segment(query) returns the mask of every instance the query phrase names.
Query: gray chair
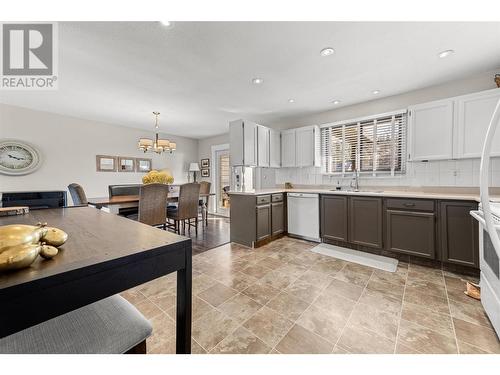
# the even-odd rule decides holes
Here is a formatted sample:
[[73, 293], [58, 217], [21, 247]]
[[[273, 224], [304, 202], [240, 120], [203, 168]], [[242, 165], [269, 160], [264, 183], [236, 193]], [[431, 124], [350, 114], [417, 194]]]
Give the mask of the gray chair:
[[139, 200], [138, 221], [153, 226], [162, 225], [165, 230], [166, 227], [166, 220], [167, 214], [166, 210], [167, 204], [167, 198], [169, 189], [168, 185], [162, 184], [147, 184], [140, 187]]
[[[196, 234], [198, 233], [198, 210], [199, 200], [200, 184], [196, 183], [188, 183], [180, 186], [178, 204], [177, 208], [173, 209], [169, 208], [167, 210], [167, 220], [173, 220], [173, 224], [166, 223], [168, 227], [173, 229], [180, 234], [180, 225], [182, 222], [183, 234], [185, 234], [185, 226], [188, 225], [188, 230], [190, 231], [191, 226], [195, 226]], [[193, 218], [195, 222], [192, 222]]]
[[146, 353], [145, 340], [152, 334], [152, 327], [148, 320], [140, 314], [138, 310], [122, 297], [115, 295], [57, 317], [4, 338], [0, 339], [0, 354], [101, 354]]
[[72, 184], [68, 185], [68, 189], [72, 198], [73, 204], [73, 205], [78, 206], [88, 205], [88, 203], [86, 195], [82, 186], [76, 183], [70, 183]]

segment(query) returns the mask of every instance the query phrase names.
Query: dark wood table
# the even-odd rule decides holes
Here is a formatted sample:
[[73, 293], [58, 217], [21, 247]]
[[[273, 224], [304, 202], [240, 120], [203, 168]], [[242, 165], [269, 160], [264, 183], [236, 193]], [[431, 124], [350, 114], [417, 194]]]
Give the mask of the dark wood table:
[[192, 252], [191, 239], [177, 235], [89, 207], [72, 207], [57, 209], [34, 210], [25, 215], [0, 217], [0, 225], [15, 224], [35, 224], [39, 222], [46, 222], [67, 232], [70, 238], [60, 249], [60, 253], [51, 260], [44, 260], [39, 256], [30, 267], [21, 270], [0, 274], [0, 338], [7, 336], [55, 317], [165, 275], [177, 271], [177, 298], [176, 349], [177, 353], [191, 353], [191, 328]]

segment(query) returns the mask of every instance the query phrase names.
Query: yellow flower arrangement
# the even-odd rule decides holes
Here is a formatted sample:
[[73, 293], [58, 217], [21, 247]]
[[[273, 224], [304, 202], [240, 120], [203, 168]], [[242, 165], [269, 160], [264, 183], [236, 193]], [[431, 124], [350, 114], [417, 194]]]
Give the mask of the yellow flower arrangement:
[[142, 178], [143, 185], [144, 184], [160, 183], [163, 184], [171, 184], [175, 181], [173, 177], [168, 170], [163, 170], [159, 171], [157, 170], [153, 170], [149, 172]]

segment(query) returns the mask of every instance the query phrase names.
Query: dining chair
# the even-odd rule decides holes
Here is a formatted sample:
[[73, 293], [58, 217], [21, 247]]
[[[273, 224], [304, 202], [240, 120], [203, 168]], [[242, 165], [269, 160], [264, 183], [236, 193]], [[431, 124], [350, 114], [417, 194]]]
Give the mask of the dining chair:
[[0, 353], [5, 354], [119, 354], [123, 353], [138, 354], [146, 354], [146, 339], [152, 334], [152, 327], [150, 322], [131, 304], [119, 295], [115, 295], [59, 316], [11, 335], [0, 339]]
[[68, 189], [70, 193], [73, 203], [73, 205], [77, 206], [88, 205], [88, 201], [84, 190], [82, 186], [77, 183], [72, 183], [68, 185]]
[[141, 186], [139, 192], [138, 222], [154, 226], [162, 225], [165, 230], [166, 228], [167, 214], [166, 210], [167, 204], [167, 199], [169, 188], [166, 184], [149, 184]]
[[211, 182], [205, 181], [201, 181], [200, 184], [200, 195], [205, 194], [206, 194], [206, 197], [200, 199], [199, 202], [199, 206], [201, 210], [202, 218], [202, 222], [204, 222], [206, 226], [207, 224], [208, 226], [208, 215], [209, 197], [211, 186]]
[[[198, 210], [199, 204], [200, 184], [196, 183], [188, 183], [180, 186], [177, 208], [167, 208], [167, 220], [173, 220], [173, 225], [170, 221], [166, 224], [169, 228], [173, 228], [177, 233], [181, 234], [181, 222], [182, 226], [183, 234], [185, 234], [185, 227], [187, 222], [189, 232], [192, 225], [195, 227], [196, 235], [198, 232]], [[194, 223], [190, 221], [194, 219]]]

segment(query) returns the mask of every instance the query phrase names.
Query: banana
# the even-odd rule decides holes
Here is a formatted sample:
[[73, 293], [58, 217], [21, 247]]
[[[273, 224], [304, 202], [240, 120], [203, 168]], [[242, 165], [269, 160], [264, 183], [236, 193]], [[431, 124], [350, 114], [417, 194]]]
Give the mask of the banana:
[[58, 247], [62, 245], [66, 242], [68, 237], [67, 233], [63, 231], [60, 229], [53, 227], [46, 227], [47, 231], [46, 234], [40, 239], [48, 245]]
[[0, 271], [2, 271], [18, 269], [30, 266], [36, 258], [40, 252], [42, 248], [40, 244], [34, 244], [29, 243], [20, 245], [9, 248], [1, 253], [0, 254]]
[[44, 224], [39, 223], [37, 226], [17, 224], [15, 225], [8, 225], [0, 227], [0, 253], [2, 253], [10, 248], [14, 246], [29, 244], [34, 244], [38, 243], [43, 236], [48, 232]]

